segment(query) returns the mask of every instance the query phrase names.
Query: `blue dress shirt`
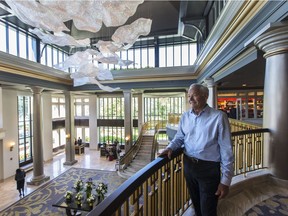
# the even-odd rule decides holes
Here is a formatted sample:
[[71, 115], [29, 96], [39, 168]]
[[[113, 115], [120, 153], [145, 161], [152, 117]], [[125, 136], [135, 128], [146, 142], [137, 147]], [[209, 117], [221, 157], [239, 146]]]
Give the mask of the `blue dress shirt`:
[[173, 151], [180, 148], [184, 145], [184, 152], [187, 156], [194, 157], [201, 160], [209, 161], [220, 162], [222, 175], [221, 179], [221, 183], [230, 186], [233, 175], [234, 168], [233, 166], [234, 158], [233, 154], [231, 136], [230, 127], [227, 115], [223, 112], [212, 108], [207, 105], [206, 106], [199, 115], [195, 114], [193, 110], [191, 110], [184, 112], [180, 120], [179, 126], [176, 134], [173, 140], [169, 144], [166, 148], [171, 148]]

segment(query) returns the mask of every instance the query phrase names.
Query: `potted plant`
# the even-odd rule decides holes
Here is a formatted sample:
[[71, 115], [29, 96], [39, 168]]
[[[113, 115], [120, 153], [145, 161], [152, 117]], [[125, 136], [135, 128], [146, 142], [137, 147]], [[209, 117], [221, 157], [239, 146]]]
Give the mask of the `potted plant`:
[[88, 198], [87, 196], [87, 200], [86, 200], [89, 206], [89, 207], [93, 207], [93, 203], [95, 202], [95, 197], [92, 193]]
[[100, 201], [104, 200], [104, 196], [107, 192], [108, 191], [108, 187], [106, 183], [105, 185], [102, 181], [102, 183], [99, 183], [96, 189], [96, 191], [100, 199]]
[[78, 206], [81, 206], [81, 201], [83, 197], [82, 193], [80, 192], [79, 192], [75, 195], [75, 199]]
[[80, 179], [78, 180], [74, 183], [74, 187], [73, 188], [75, 189], [76, 193], [80, 192], [83, 188], [83, 181]]
[[92, 178], [89, 178], [87, 182], [85, 184], [85, 188], [86, 196], [87, 198], [91, 196], [92, 195], [92, 191], [95, 186], [96, 185], [92, 182]]
[[73, 193], [71, 191], [67, 191], [65, 195], [64, 196], [66, 200], [66, 202], [71, 202], [72, 201]]

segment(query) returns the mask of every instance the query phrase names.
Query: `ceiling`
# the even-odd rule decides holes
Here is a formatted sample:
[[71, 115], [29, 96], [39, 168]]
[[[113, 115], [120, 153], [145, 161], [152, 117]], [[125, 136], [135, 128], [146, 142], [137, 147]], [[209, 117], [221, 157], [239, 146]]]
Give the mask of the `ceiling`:
[[[158, 36], [179, 34], [189, 38], [194, 39], [197, 32], [197, 28], [203, 28], [206, 22], [208, 12], [211, 8], [212, 1], [207, 0], [183, 1], [177, 0], [179, 1], [146, 1], [138, 6], [136, 13], [128, 19], [127, 24], [131, 23], [135, 20], [141, 17], [152, 19], [152, 25], [150, 34], [147, 36]], [[261, 62], [255, 61], [246, 66], [218, 81], [218, 87], [221, 89], [243, 88], [242, 84], [246, 83], [250, 87], [256, 88], [264, 86], [264, 76], [263, 71], [260, 78], [259, 74], [259, 68], [261, 71], [265, 63]], [[77, 39], [90, 38], [91, 44], [96, 43], [99, 39], [106, 40], [111, 40], [111, 36], [117, 27], [109, 28], [103, 25], [101, 29], [96, 33], [77, 30], [71, 20], [65, 23], [70, 30], [70, 34]], [[7, 21], [12, 24], [20, 27], [24, 29], [28, 29], [32, 27], [25, 24], [12, 14], [5, 1], [0, 1], [0, 19]], [[196, 26], [196, 28], [185, 28], [188, 26], [192, 26]], [[2, 86], [8, 84], [2, 82]], [[203, 32], [205, 35], [205, 27]]]
[[[205, 20], [205, 14], [207, 10], [209, 10], [210, 5], [208, 0], [194, 1], [152, 1], [148, 0], [150, 1], [145, 1], [137, 7], [136, 13], [127, 20], [126, 24], [129, 24], [141, 17], [146, 18], [152, 19], [152, 24], [150, 34], [147, 36], [155, 36], [172, 35], [180, 33], [180, 29], [179, 28], [183, 27], [182, 21], [188, 23], [194, 20], [199, 23], [199, 20]], [[101, 30], [95, 33], [86, 31], [82, 31], [75, 28], [72, 21], [68, 21], [64, 23], [70, 30], [70, 32], [65, 32], [75, 37], [73, 38], [79, 39], [90, 38], [92, 42], [100, 39], [105, 40], [109, 40], [114, 32], [119, 27], [107, 27], [103, 24]], [[0, 1], [0, 18], [24, 29], [34, 28], [22, 22], [15, 16], [13, 16], [12, 12], [9, 7], [4, 1]]]

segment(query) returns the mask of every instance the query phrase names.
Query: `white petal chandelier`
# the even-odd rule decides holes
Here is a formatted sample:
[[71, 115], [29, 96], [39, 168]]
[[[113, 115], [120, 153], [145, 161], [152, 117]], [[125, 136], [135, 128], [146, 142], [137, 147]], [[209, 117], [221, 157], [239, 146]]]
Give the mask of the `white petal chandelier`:
[[82, 52], [77, 52], [58, 65], [53, 65], [58, 69], [65, 70], [68, 68], [73, 68], [76, 70], [71, 75], [75, 86], [91, 83], [98, 85], [102, 90], [109, 91], [113, 91], [119, 89], [101, 85], [100, 80], [112, 80], [113, 76], [109, 70], [104, 68], [102, 63], [111, 64], [117, 64], [121, 66], [127, 66], [133, 62], [129, 60], [123, 60], [115, 53], [130, 48], [141, 35], [144, 36], [148, 35], [151, 29], [152, 20], [143, 18], [140, 18], [129, 25], [121, 26], [136, 12], [137, 6], [145, 1], [143, 0], [132, 0], [128, 1], [118, 0], [86, 0], [75, 0], [71, 1], [65, 0], [5, 0], [10, 7], [14, 14], [23, 22], [36, 28], [29, 30], [36, 35], [41, 39], [43, 43], [61, 46], [86, 47], [90, 47], [90, 38], [77, 40], [62, 31], [70, 32], [64, 22], [71, 20], [77, 29], [93, 32], [98, 32], [101, 28], [103, 23], [108, 27], [122, 26], [115, 31], [112, 37], [112, 41], [101, 41], [100, 39], [96, 45], [99, 51], [92, 49], [88, 49]]

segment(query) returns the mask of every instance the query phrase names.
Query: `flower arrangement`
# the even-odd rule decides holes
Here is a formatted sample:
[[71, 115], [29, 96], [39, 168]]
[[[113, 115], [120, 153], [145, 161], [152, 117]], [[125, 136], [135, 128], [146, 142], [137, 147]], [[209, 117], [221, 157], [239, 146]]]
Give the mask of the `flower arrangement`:
[[83, 188], [83, 181], [80, 179], [78, 180], [74, 183], [74, 187], [73, 187], [76, 191], [77, 193], [81, 191]]
[[102, 183], [99, 183], [96, 189], [96, 191], [102, 201], [104, 199], [104, 195], [107, 193], [108, 189], [108, 187], [106, 183], [105, 185], [102, 181]]
[[71, 201], [73, 196], [73, 193], [71, 191], [67, 191], [65, 195], [64, 196], [66, 199], [66, 201]]
[[78, 192], [75, 196], [76, 201], [78, 205], [81, 204], [81, 199], [82, 201], [83, 196], [81, 192]]
[[87, 200], [86, 200], [89, 206], [93, 206], [93, 204], [95, 201], [95, 197], [92, 193], [88, 198], [87, 196]]
[[95, 186], [95, 185], [92, 180], [92, 178], [89, 178], [87, 182], [85, 184], [85, 189], [84, 189], [86, 192], [86, 196], [87, 198], [91, 195], [92, 191]]

